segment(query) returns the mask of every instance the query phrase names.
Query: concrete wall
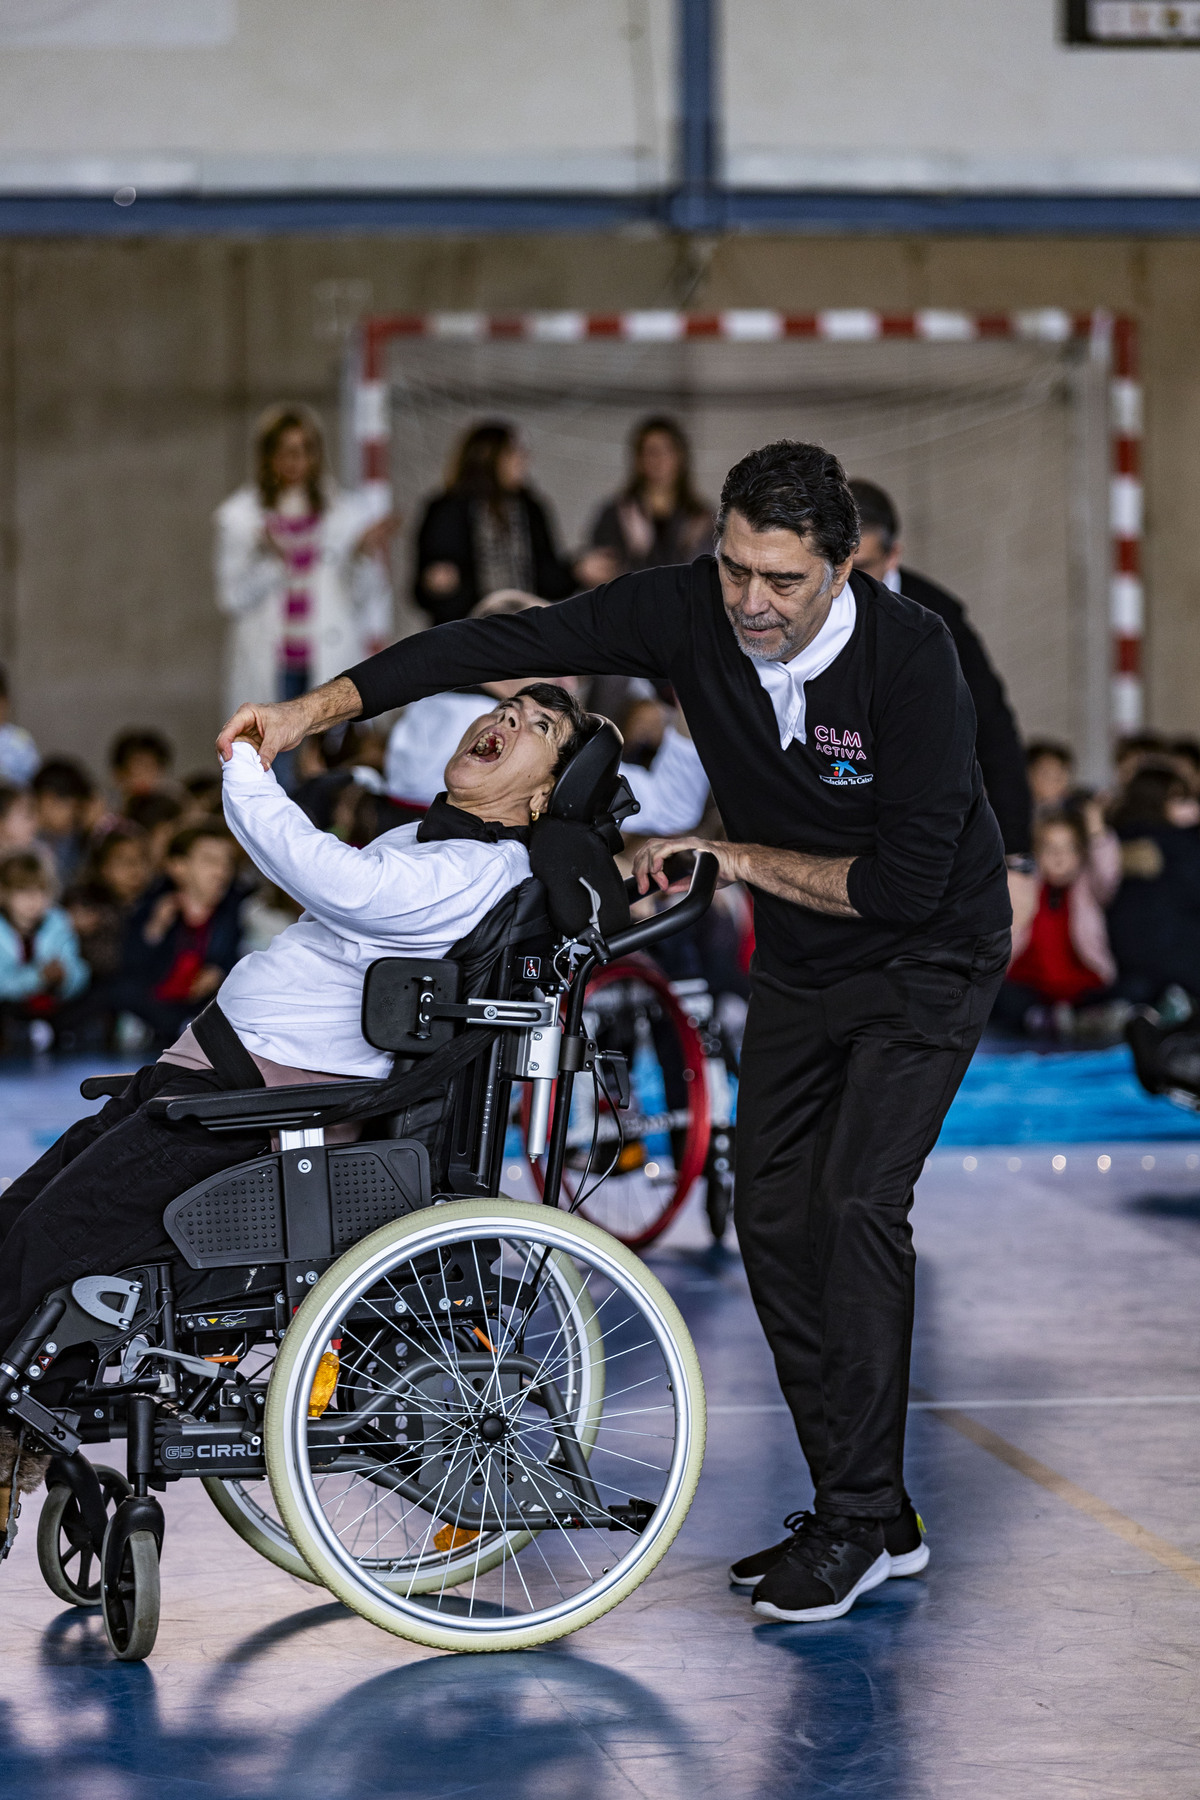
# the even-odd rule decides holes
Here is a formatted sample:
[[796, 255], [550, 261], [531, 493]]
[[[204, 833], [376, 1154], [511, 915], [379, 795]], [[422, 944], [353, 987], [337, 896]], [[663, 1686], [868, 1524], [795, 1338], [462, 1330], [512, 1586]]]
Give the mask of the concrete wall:
[[339, 346], [328, 334], [328, 282], [339, 282], [372, 310], [775, 306], [1000, 309], [1053, 304], [1081, 310], [1097, 305], [1135, 312], [1142, 322], [1147, 384], [1148, 705], [1151, 722], [1179, 731], [1200, 727], [1200, 560], [1195, 522], [1200, 482], [1200, 245], [1183, 242], [737, 238], [700, 250], [657, 236], [573, 239], [167, 241], [3, 243], [0, 256], [0, 639], [15, 676], [18, 714], [44, 746], [97, 758], [112, 731], [129, 722], [156, 723], [176, 736], [188, 765], [207, 755], [219, 708], [220, 627], [211, 602], [209, 513], [243, 474], [246, 434], [257, 409], [277, 397], [303, 397], [335, 415]]
[[[632, 188], [662, 179], [670, 161], [674, 110], [675, 0], [212, 0], [5, 0], [0, 15], [0, 190], [163, 190], [495, 186]], [[728, 176], [737, 183], [832, 188], [1098, 189], [1152, 192], [1200, 192], [1200, 57], [1186, 53], [1068, 48], [1058, 39], [1058, 0], [726, 0], [721, 65]]]

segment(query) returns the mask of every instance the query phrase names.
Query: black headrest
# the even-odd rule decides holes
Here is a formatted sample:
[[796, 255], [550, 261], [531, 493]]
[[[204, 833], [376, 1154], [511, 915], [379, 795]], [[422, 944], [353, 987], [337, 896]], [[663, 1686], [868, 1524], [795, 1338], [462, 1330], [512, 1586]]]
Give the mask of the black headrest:
[[611, 721], [598, 714], [587, 714], [591, 733], [559, 777], [550, 799], [547, 814], [553, 818], [590, 824], [610, 810], [617, 784], [623, 741], [621, 734]]

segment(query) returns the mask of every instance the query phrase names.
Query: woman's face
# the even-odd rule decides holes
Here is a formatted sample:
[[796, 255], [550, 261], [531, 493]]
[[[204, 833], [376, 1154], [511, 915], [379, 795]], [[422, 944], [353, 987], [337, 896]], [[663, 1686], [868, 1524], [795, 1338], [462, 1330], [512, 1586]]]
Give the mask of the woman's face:
[[525, 486], [529, 475], [530, 460], [528, 452], [523, 444], [518, 441], [512, 441], [499, 453], [496, 466], [497, 479], [501, 488], [506, 492], [518, 492]]
[[655, 487], [666, 488], [673, 487], [680, 475], [682, 459], [679, 447], [669, 433], [652, 430], [643, 440], [637, 456], [637, 473], [640, 478]]
[[564, 716], [548, 710], [527, 694], [504, 702], [471, 725], [444, 771], [450, 801], [483, 817], [508, 822], [527, 822], [532, 807], [543, 809], [554, 785], [554, 772], [561, 745], [570, 726]]
[[316, 476], [317, 460], [314, 447], [307, 433], [301, 427], [289, 427], [281, 435], [271, 458], [272, 473], [282, 489], [304, 486]]

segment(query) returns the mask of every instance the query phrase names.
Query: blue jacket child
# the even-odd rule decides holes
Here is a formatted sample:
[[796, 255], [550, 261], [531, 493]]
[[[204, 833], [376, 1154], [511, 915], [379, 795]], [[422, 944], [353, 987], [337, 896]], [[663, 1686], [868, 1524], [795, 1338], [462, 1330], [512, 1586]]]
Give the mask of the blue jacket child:
[[53, 904], [52, 882], [39, 858], [29, 853], [17, 853], [0, 864], [0, 1002], [12, 1003], [67, 1000], [79, 995], [88, 984], [90, 973], [81, 955], [75, 930], [66, 912]]

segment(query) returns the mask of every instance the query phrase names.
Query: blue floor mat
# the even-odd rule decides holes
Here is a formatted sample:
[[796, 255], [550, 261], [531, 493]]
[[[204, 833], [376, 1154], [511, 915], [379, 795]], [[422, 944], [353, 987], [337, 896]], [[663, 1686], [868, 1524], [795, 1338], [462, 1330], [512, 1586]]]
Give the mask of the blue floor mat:
[[1200, 1115], [1189, 1114], [1162, 1098], [1151, 1097], [1137, 1084], [1128, 1047], [1121, 1045], [1109, 1049], [1044, 1054], [1032, 1051], [1000, 1052], [984, 1049], [977, 1053], [947, 1116], [938, 1144], [942, 1147], [1019, 1143], [1166, 1140], [1200, 1139]]

